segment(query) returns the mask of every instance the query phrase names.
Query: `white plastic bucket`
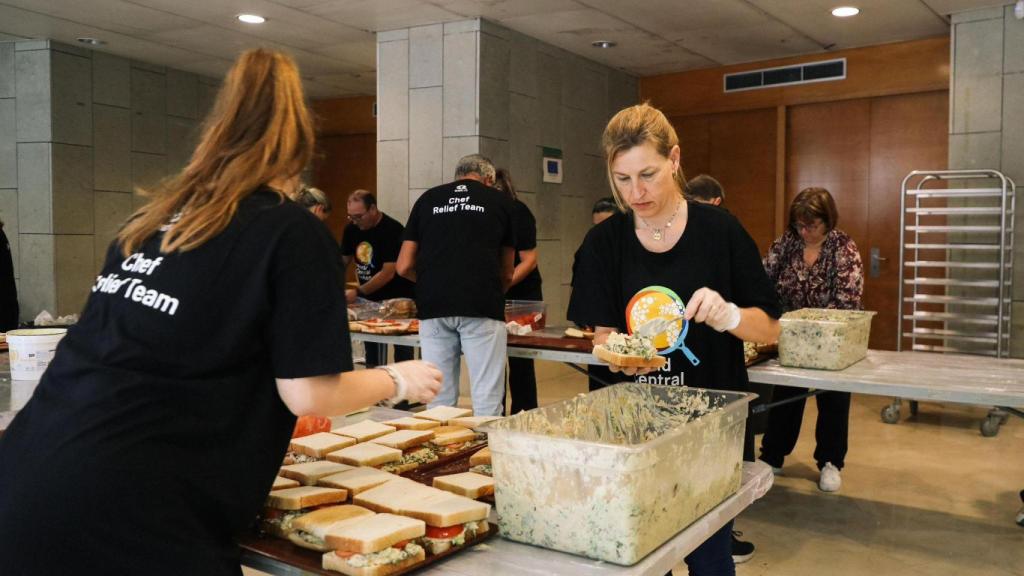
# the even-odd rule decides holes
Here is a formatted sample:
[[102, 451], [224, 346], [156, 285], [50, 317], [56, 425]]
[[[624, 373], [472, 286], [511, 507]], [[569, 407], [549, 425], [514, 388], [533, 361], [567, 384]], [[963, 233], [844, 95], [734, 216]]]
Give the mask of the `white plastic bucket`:
[[63, 328], [40, 328], [36, 329], [20, 329], [7, 332], [7, 338], [10, 352], [11, 380], [39, 380], [43, 374], [54, 356], [58, 343], [66, 334], [67, 330]]
[[19, 411], [27, 404], [35, 390], [39, 384], [39, 380], [11, 380], [11, 391], [10, 410], [15, 411]]

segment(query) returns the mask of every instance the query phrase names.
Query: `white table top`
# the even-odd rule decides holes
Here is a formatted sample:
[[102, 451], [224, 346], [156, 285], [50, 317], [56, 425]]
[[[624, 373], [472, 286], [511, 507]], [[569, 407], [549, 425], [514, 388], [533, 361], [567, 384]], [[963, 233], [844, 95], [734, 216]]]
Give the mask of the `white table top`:
[[776, 359], [748, 368], [750, 382], [827, 390], [853, 392], [928, 401], [942, 401], [991, 406], [1024, 406], [1024, 360], [1000, 359], [969, 355], [869, 350], [866, 358], [841, 371], [832, 371], [782, 367]]

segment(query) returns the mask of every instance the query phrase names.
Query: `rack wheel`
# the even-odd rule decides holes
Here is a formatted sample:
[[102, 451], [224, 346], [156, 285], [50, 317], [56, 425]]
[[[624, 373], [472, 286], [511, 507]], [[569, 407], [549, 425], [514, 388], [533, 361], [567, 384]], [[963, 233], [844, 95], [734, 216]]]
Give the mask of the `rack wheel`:
[[980, 423], [980, 431], [984, 437], [994, 437], [998, 434], [1001, 423], [1001, 416], [997, 415], [989, 415]]
[[891, 404], [884, 407], [881, 411], [881, 418], [884, 423], [891, 424], [895, 424], [899, 422], [900, 418], [900, 406], [895, 404]]

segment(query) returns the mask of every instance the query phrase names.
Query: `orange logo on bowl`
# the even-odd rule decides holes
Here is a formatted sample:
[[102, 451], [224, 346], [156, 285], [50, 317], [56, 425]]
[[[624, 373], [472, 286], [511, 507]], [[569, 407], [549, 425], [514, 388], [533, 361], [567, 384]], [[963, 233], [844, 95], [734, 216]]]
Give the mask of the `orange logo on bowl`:
[[368, 242], [364, 241], [357, 246], [355, 253], [357, 261], [361, 264], [366, 265], [370, 263], [372, 259], [373, 253], [372, 245]]

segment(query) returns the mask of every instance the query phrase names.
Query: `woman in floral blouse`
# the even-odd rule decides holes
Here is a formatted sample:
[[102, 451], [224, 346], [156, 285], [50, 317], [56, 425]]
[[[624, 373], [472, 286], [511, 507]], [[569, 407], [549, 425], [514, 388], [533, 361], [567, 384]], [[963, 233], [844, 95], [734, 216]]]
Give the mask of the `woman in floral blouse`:
[[[860, 309], [863, 289], [863, 268], [857, 246], [849, 236], [836, 228], [838, 214], [832, 195], [825, 188], [811, 187], [800, 192], [790, 206], [787, 231], [774, 241], [764, 261], [766, 271], [775, 285], [785, 311], [807, 308]], [[817, 396], [818, 415], [815, 433], [817, 444], [814, 454], [820, 472], [819, 489], [828, 492], [838, 491], [841, 484], [840, 471], [843, 467], [848, 445], [848, 430], [850, 393], [826, 392]], [[785, 457], [791, 453], [798, 440], [805, 402], [800, 400], [771, 409], [767, 430], [762, 440], [761, 459], [780, 472]], [[804, 393], [801, 389], [776, 385], [772, 401], [784, 400]]]

